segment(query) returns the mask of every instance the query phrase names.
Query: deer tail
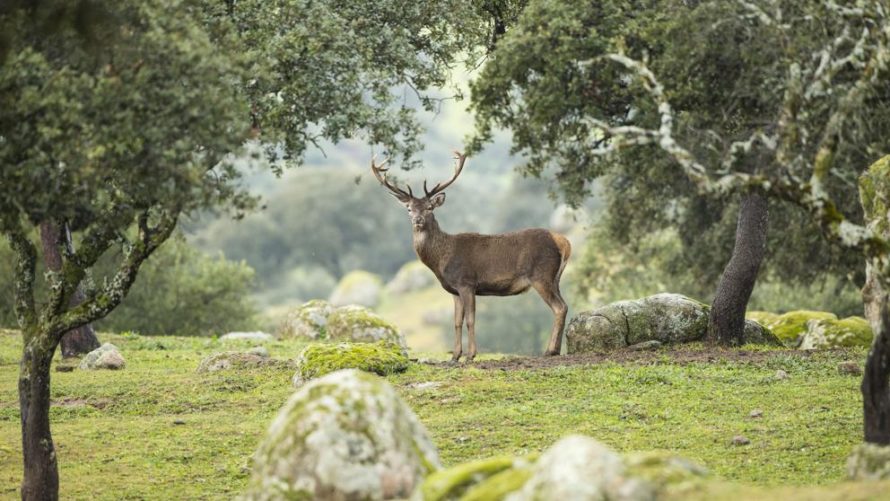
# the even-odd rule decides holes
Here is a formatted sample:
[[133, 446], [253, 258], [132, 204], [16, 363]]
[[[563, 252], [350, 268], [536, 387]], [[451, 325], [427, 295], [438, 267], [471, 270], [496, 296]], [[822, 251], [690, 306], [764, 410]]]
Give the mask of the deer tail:
[[556, 275], [557, 284], [558, 283], [569, 259], [571, 254], [571, 245], [569, 240], [563, 235], [556, 233], [552, 233], [552, 235], [561, 255], [561, 263], [558, 271]]

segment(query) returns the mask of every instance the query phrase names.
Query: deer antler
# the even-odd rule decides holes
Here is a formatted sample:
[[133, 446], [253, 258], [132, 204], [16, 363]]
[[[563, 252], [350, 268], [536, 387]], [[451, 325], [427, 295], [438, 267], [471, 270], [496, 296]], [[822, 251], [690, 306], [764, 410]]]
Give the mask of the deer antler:
[[391, 194], [401, 201], [404, 201], [410, 198], [413, 198], [413, 193], [411, 190], [410, 186], [407, 186], [408, 190], [407, 192], [395, 185], [389, 182], [386, 177], [386, 172], [389, 170], [382, 167], [390, 160], [388, 158], [378, 165], [375, 164], [376, 154], [371, 160], [371, 169], [377, 180], [391, 192]]
[[454, 150], [455, 155], [454, 159], [458, 160], [453, 177], [445, 183], [438, 183], [431, 190], [427, 190], [426, 181], [424, 181], [424, 186], [423, 186], [427, 199], [439, 193], [452, 184], [460, 174], [462, 170], [467, 157], [466, 155], [456, 150]]

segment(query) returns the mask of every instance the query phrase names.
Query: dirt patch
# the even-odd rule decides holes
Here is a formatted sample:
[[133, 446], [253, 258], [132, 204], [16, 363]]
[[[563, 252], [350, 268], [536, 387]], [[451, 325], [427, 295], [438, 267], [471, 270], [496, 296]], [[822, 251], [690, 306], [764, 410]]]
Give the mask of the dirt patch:
[[[617, 350], [607, 353], [592, 353], [551, 357], [539, 357], [513, 356], [501, 359], [477, 361], [470, 364], [473, 368], [510, 370], [544, 369], [558, 367], [592, 365], [605, 363], [638, 364], [646, 365], [660, 363], [686, 364], [692, 363], [747, 362], [760, 362], [779, 356], [808, 358], [817, 353], [829, 353], [846, 354], [847, 350], [823, 350], [819, 351], [787, 350], [753, 351], [716, 348], [706, 348], [698, 350], [683, 349], [650, 351]], [[425, 362], [429, 365], [440, 367], [450, 366], [449, 362]]]
[[66, 397], [66, 398], [51, 401], [51, 406], [71, 408], [85, 407], [88, 406], [101, 410], [108, 406], [111, 402], [111, 400], [102, 398], [98, 399], [88, 399], [72, 398]]

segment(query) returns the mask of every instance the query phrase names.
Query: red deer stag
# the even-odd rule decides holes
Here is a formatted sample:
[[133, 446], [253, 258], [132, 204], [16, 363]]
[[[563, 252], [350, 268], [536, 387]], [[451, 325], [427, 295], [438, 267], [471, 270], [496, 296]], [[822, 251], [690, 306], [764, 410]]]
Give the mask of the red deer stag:
[[543, 229], [528, 229], [497, 235], [484, 235], [472, 233], [447, 234], [439, 226], [432, 212], [446, 201], [444, 190], [460, 176], [467, 157], [456, 150], [457, 165], [451, 179], [428, 190], [424, 181], [425, 197], [415, 197], [409, 185], [406, 191], [389, 181], [386, 176], [387, 169], [382, 168], [386, 161], [378, 165], [371, 161], [372, 172], [381, 184], [407, 208], [413, 227], [413, 245], [418, 257], [435, 275], [444, 289], [453, 295], [455, 337], [452, 362], [458, 362], [462, 353], [462, 324], [466, 321], [469, 347], [466, 359], [472, 362], [477, 352], [475, 333], [475, 295], [507, 296], [520, 294], [533, 287], [553, 311], [555, 318], [545, 355], [552, 356], [560, 353], [563, 330], [567, 313], [567, 306], [560, 293], [559, 281], [571, 253], [571, 245], [565, 236]]

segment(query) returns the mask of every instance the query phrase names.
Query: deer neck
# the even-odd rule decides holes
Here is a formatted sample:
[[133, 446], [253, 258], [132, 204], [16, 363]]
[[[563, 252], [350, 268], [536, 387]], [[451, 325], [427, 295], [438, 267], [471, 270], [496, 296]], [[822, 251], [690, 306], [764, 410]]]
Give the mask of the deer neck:
[[434, 217], [431, 217], [425, 226], [421, 228], [415, 228], [413, 234], [413, 243], [415, 251], [419, 259], [428, 267], [435, 272], [439, 270], [443, 258], [447, 255], [450, 248], [450, 235], [442, 231]]

